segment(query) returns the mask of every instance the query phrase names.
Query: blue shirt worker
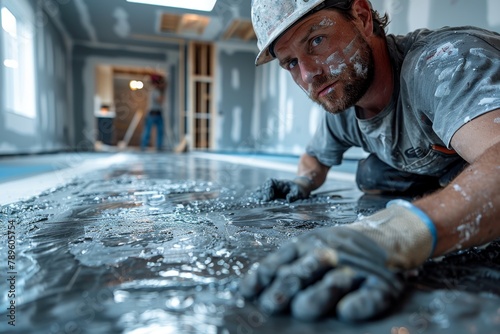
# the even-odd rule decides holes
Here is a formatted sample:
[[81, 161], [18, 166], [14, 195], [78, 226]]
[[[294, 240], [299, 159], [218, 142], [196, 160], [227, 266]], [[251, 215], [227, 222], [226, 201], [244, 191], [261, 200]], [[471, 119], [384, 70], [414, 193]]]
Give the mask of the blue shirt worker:
[[144, 151], [149, 144], [151, 135], [151, 131], [153, 127], [156, 127], [156, 151], [162, 151], [164, 127], [164, 122], [162, 113], [166, 84], [164, 77], [157, 75], [151, 75], [151, 82], [153, 86], [153, 90], [149, 93], [148, 110], [149, 110], [145, 120], [145, 125], [141, 140], [141, 150]]

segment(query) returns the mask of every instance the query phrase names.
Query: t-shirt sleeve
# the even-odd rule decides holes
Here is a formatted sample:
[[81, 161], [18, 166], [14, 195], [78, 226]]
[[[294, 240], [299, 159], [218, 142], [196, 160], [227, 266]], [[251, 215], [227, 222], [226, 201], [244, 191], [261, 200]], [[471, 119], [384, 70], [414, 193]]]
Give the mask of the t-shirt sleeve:
[[361, 139], [354, 113], [354, 108], [345, 111], [341, 114], [334, 115], [326, 112], [321, 120], [315, 133], [306, 147], [306, 153], [317, 158], [322, 164], [329, 167], [341, 164], [343, 155], [346, 150], [353, 146], [358, 146]]
[[449, 149], [451, 140], [457, 130], [471, 120], [490, 111], [500, 108], [500, 36], [480, 31], [459, 31], [454, 33], [442, 34], [433, 38], [429, 38], [422, 48], [413, 49], [414, 62], [408, 62], [403, 69], [404, 80], [412, 84], [405, 87], [414, 87], [417, 91], [405, 93], [413, 100], [413, 105], [418, 107], [431, 120], [433, 130]]

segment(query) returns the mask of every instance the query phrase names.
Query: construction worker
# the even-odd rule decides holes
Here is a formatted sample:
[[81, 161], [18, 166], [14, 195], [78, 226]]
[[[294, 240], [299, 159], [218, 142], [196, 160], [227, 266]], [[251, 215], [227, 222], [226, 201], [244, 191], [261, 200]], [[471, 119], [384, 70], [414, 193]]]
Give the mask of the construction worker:
[[357, 184], [366, 193], [414, 196], [429, 193], [413, 201], [399, 200], [390, 201], [385, 209], [349, 224], [316, 229], [293, 240], [254, 266], [240, 282], [240, 291], [244, 296], [257, 299], [261, 307], [271, 313], [289, 311], [299, 319], [312, 320], [331, 315], [350, 321], [365, 320], [383, 314], [401, 295], [404, 288], [403, 271], [420, 266], [426, 260], [455, 250], [484, 244], [500, 236], [500, 36], [496, 33], [472, 27], [445, 28], [434, 30], [421, 29], [402, 36], [386, 34], [387, 16], [374, 11], [369, 0], [254, 0], [252, 4], [252, 20], [259, 47], [256, 66], [276, 59], [308, 96], [327, 111], [299, 163], [297, 179], [291, 180], [270, 179], [262, 189], [263, 199], [270, 200], [280, 197], [292, 201], [306, 197], [323, 184], [330, 166], [341, 164], [343, 153], [352, 146], [361, 147], [371, 155], [358, 165]]
[[143, 130], [141, 141], [141, 151], [145, 151], [149, 144], [152, 128], [156, 127], [156, 151], [162, 151], [164, 130], [163, 105], [165, 98], [166, 81], [164, 77], [160, 75], [154, 74], [151, 77], [151, 81], [153, 88], [149, 94], [148, 112], [145, 119], [144, 132]]

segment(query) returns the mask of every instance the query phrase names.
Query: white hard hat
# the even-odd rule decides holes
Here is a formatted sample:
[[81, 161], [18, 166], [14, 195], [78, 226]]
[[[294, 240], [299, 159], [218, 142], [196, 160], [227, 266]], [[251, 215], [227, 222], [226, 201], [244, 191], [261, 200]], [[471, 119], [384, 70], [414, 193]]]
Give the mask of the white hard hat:
[[290, 27], [305, 15], [314, 9], [318, 10], [323, 8], [330, 7], [349, 8], [352, 0], [253, 0], [251, 14], [253, 27], [258, 40], [257, 45], [260, 51], [255, 61], [255, 65], [260, 65], [268, 62], [274, 59], [274, 56], [270, 53], [269, 48], [276, 39]]

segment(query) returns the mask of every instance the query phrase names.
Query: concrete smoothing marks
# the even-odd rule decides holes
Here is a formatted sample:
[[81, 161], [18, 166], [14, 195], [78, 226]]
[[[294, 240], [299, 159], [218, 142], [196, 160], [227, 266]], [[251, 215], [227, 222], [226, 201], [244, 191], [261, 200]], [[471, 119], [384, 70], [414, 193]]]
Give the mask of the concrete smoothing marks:
[[[254, 262], [271, 252], [292, 237], [318, 227], [352, 222], [360, 214], [367, 214], [385, 203], [382, 199], [366, 198], [363, 204], [353, 183], [345, 180], [329, 180], [324, 191], [310, 199], [290, 204], [280, 201], [261, 203], [252, 193], [269, 176], [292, 177], [293, 173], [205, 159], [199, 155], [134, 155], [107, 169], [83, 175], [62, 187], [56, 188], [28, 200], [0, 207], [1, 219], [17, 225], [17, 321], [15, 330], [23, 333], [60, 332], [72, 328], [81, 333], [148, 333], [157, 331], [163, 333], [332, 333], [390, 333], [392, 327], [404, 327], [411, 333], [492, 333], [500, 326], [500, 268], [498, 243], [428, 263], [409, 279], [408, 299], [385, 318], [356, 326], [331, 319], [315, 323], [299, 322], [288, 317], [270, 317], [240, 297], [237, 291], [238, 281]], [[2, 296], [0, 309], [5, 310], [7, 300]], [[6, 242], [1, 242], [0, 249], [4, 255]], [[2, 320], [0, 330], [6, 328], [6, 322]]]

